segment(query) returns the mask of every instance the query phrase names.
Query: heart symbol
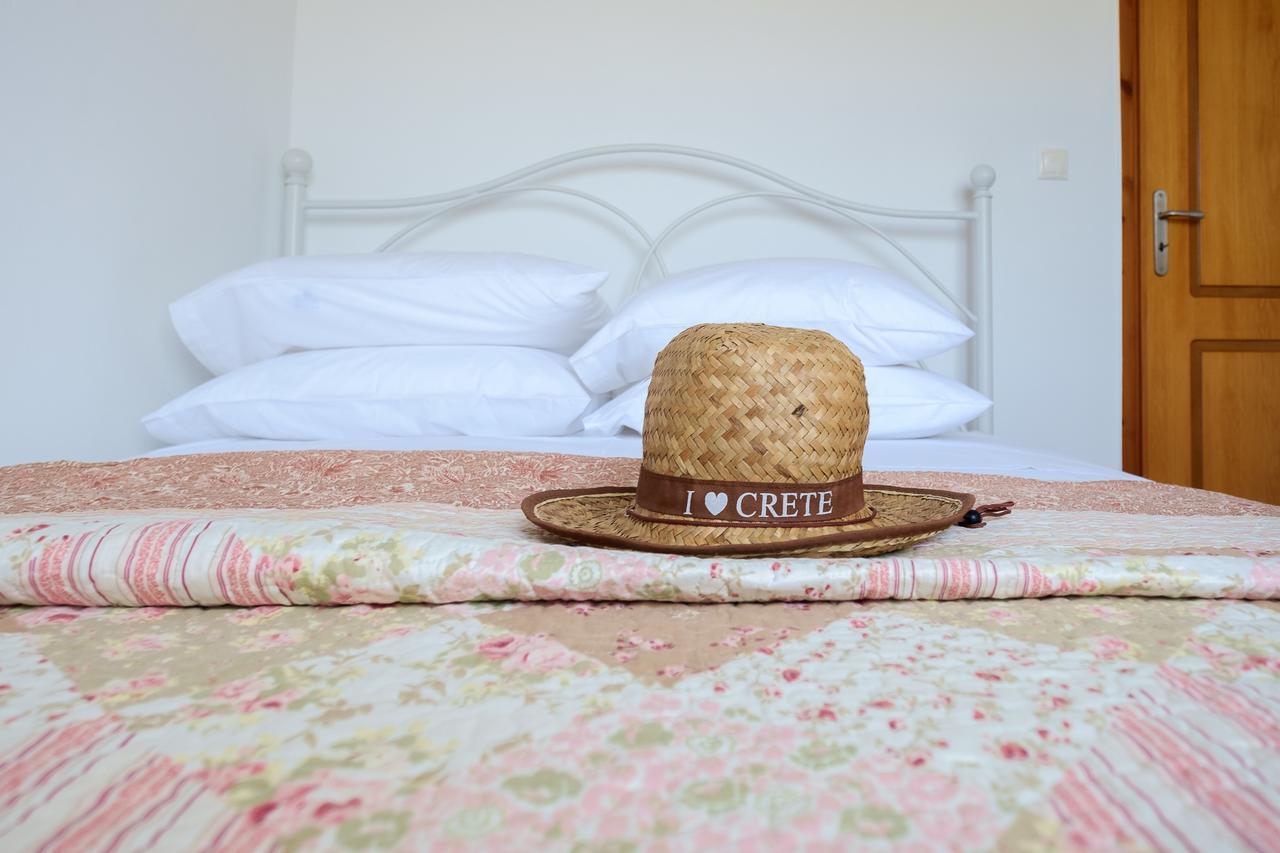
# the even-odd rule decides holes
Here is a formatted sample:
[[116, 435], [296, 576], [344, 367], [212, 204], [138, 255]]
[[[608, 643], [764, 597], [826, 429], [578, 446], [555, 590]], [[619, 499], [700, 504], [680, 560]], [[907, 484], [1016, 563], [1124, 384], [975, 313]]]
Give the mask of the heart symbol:
[[718, 516], [725, 508], [728, 502], [728, 494], [721, 492], [719, 493], [711, 492], [705, 495], [704, 499], [704, 503], [708, 511], [714, 516]]

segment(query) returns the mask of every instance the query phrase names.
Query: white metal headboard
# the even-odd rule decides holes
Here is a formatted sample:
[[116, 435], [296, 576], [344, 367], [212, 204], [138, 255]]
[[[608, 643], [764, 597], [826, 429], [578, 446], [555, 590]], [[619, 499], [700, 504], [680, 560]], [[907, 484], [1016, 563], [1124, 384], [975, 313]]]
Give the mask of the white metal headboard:
[[[724, 154], [682, 146], [641, 143], [581, 149], [541, 161], [489, 181], [434, 195], [402, 198], [354, 200], [309, 198], [307, 190], [313, 165], [312, 157], [303, 149], [290, 149], [283, 157], [285, 195], [283, 217], [282, 253], [289, 256], [303, 253], [308, 214], [313, 211], [421, 211], [421, 215], [388, 238], [375, 251], [391, 251], [440, 216], [484, 200], [529, 193], [558, 194], [574, 197], [610, 212], [630, 228], [648, 248], [628, 291], [638, 289], [651, 263], [665, 276], [668, 270], [660, 249], [673, 232], [712, 208], [749, 199], [775, 199], [814, 205], [870, 231], [888, 244], [914, 266], [935, 289], [974, 325], [975, 336], [971, 342], [967, 370], [969, 384], [993, 400], [993, 359], [991, 209], [995, 169], [981, 163], [970, 171], [973, 203], [970, 210], [917, 210], [861, 204], [812, 188], [756, 164]], [[573, 187], [538, 183], [532, 180], [557, 168], [579, 161], [639, 154], [653, 154], [718, 163], [759, 179], [762, 189], [717, 196], [680, 215], [655, 236], [622, 209], [604, 199]], [[911, 220], [950, 220], [971, 222], [967, 235], [970, 273], [967, 305], [956, 298], [930, 269], [897, 240], [870, 223], [863, 216]], [[977, 421], [980, 431], [993, 432], [993, 414], [990, 409]]]

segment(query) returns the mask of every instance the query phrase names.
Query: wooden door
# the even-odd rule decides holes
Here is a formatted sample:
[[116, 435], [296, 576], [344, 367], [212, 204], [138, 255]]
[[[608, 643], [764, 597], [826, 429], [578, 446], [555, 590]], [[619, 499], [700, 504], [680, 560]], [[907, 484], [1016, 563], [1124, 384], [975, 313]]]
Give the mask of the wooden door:
[[[1280, 503], [1280, 0], [1138, 0], [1136, 20], [1137, 141], [1136, 224], [1140, 322], [1141, 473], [1150, 478]], [[1157, 275], [1153, 215], [1156, 190], [1166, 192], [1169, 208], [1204, 212], [1204, 219], [1167, 219], [1167, 274]]]

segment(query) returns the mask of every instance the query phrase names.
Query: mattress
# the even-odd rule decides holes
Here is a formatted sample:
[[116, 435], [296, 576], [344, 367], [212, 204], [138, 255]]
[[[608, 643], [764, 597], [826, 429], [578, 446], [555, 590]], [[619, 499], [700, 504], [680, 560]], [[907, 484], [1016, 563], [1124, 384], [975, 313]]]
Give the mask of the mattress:
[[0, 838], [6, 849], [96, 850], [445, 849], [1269, 849], [1280, 827], [1280, 508], [1146, 481], [967, 435], [871, 446], [868, 481], [973, 491], [981, 502], [1014, 500], [1014, 513], [975, 530], [955, 528], [907, 551], [870, 559], [697, 559], [579, 547], [538, 534], [514, 508], [528, 491], [633, 482], [636, 450], [607, 457], [541, 450], [296, 448], [248, 446], [112, 463], [52, 463], [0, 469], [0, 602], [0, 779]]
[[[1046, 480], [1126, 480], [1139, 479], [1122, 471], [1049, 452], [1016, 446], [977, 432], [958, 432], [927, 439], [867, 441], [863, 461], [869, 470], [920, 471], [948, 471], [1035, 477]], [[554, 437], [505, 437], [431, 436], [374, 440], [310, 441], [279, 441], [248, 439], [224, 439], [166, 447], [147, 455], [158, 457], [209, 453], [318, 450], [438, 451], [443, 450], [539, 452], [584, 456], [641, 458], [641, 436], [629, 431], [622, 435], [603, 437], [578, 435]]]

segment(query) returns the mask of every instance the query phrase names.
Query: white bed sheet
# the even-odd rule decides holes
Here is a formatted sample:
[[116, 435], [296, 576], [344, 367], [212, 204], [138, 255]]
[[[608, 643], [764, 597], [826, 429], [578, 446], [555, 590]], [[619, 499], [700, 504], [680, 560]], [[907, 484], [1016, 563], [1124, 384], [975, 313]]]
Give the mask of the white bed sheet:
[[[1059, 481], [1080, 481], [1118, 479], [1141, 479], [1118, 470], [1053, 453], [1014, 446], [981, 433], [953, 433], [926, 439], [868, 441], [863, 463], [868, 470], [945, 471], [1008, 475]], [[611, 457], [641, 457], [641, 437], [635, 433], [609, 437], [574, 436], [500, 438], [460, 436], [432, 436], [367, 440], [313, 441], [294, 442], [250, 439], [222, 439], [179, 445], [151, 452], [150, 456], [170, 456], [206, 453], [324, 449], [386, 450], [492, 450], [544, 452]]]

